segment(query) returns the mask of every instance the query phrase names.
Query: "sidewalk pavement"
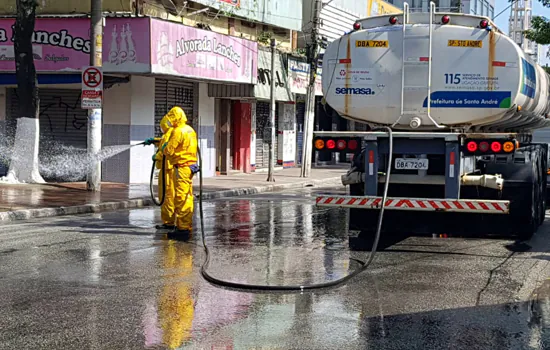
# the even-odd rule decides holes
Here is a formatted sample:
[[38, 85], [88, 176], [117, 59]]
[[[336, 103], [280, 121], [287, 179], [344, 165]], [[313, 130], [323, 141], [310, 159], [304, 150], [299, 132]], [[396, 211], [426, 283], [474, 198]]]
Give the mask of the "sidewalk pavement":
[[[101, 193], [86, 192], [86, 183], [52, 183], [40, 185], [19, 184], [15, 185], [0, 183], [0, 222], [66, 215], [72, 215], [149, 206], [154, 205], [150, 197], [148, 184], [129, 185], [116, 183], [102, 183]], [[314, 186], [324, 187], [331, 186], [341, 186], [340, 178], [348, 166], [336, 166], [313, 169], [309, 178], [300, 178], [300, 168], [292, 168], [274, 172], [275, 183], [266, 183], [267, 173], [241, 174], [208, 178], [203, 178], [203, 196], [205, 200], [289, 189], [295, 189]], [[194, 194], [198, 196], [198, 178], [194, 179]]]

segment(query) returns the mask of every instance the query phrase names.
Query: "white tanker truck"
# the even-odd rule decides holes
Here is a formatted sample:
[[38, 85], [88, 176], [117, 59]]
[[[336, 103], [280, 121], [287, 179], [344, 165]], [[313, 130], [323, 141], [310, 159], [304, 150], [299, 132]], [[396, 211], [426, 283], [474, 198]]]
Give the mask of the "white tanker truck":
[[[455, 13], [437, 13], [432, 2], [429, 13], [410, 13], [406, 3], [403, 14], [377, 16], [355, 22], [353, 31], [330, 43], [323, 57], [323, 93], [327, 104], [345, 118], [369, 124], [371, 132], [314, 132], [313, 150], [355, 153], [350, 171], [342, 177], [344, 185], [350, 185], [349, 195], [325, 194], [317, 196], [317, 206], [350, 207], [349, 230], [360, 238], [371, 234], [376, 227], [378, 212], [381, 207], [384, 183], [389, 180], [389, 189], [385, 202], [384, 230], [391, 232], [402, 230], [410, 231], [445, 232], [461, 226], [468, 231], [478, 228], [528, 239], [534, 234], [545, 219], [548, 152], [548, 145], [532, 143], [532, 132], [537, 129], [550, 127], [549, 77], [541, 67], [532, 62], [514, 42], [495, 27], [489, 18]], [[376, 131], [379, 126], [391, 127], [393, 151], [389, 155], [390, 135], [385, 131]], [[386, 173], [391, 158], [391, 177]]]

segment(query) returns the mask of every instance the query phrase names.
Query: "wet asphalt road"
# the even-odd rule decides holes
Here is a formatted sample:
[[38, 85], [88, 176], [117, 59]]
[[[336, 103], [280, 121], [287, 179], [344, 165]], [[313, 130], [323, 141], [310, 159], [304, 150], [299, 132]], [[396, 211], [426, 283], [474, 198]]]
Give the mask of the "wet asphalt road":
[[[165, 240], [163, 235], [154, 232], [153, 227], [159, 216], [158, 210], [146, 209], [84, 216], [44, 219], [0, 226], [0, 349], [388, 349], [550, 349], [550, 253], [550, 221], [540, 229], [538, 235], [524, 246], [506, 238], [474, 237], [434, 238], [430, 236], [384, 237], [380, 251], [369, 271], [340, 288], [304, 294], [252, 294], [216, 288], [202, 279], [199, 271], [204, 255], [197, 237], [189, 244]], [[269, 194], [205, 203], [207, 241], [213, 253], [210, 270], [215, 276], [239, 282], [263, 284], [292, 284], [321, 282], [342, 277], [357, 266], [349, 257], [366, 260], [368, 252], [349, 252], [347, 244], [346, 211], [338, 209], [315, 209], [310, 191], [295, 193]]]

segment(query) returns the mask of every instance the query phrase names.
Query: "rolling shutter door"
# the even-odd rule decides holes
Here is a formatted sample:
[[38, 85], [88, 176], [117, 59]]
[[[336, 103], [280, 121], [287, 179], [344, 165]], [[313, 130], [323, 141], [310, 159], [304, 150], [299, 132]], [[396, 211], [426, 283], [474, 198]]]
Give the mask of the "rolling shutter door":
[[265, 128], [268, 122], [269, 114], [269, 104], [267, 103], [258, 101], [256, 105], [256, 144], [256, 168], [263, 168], [268, 167], [269, 154], [266, 152], [264, 152], [264, 136]]
[[[258, 101], [256, 105], [256, 168], [269, 168], [269, 140], [270, 136], [267, 134], [269, 131], [267, 127], [268, 125], [270, 113], [270, 103]], [[275, 162], [277, 162], [278, 148], [278, 136], [277, 132], [278, 126], [278, 103], [276, 106], [275, 127], [276, 129], [274, 146], [275, 152]]]
[[195, 126], [193, 118], [194, 114], [194, 84], [191, 82], [167, 80], [163, 79], [155, 79], [155, 134], [158, 138], [162, 135], [162, 131], [160, 129], [160, 121], [169, 110], [175, 106], [181, 107], [185, 112], [188, 119], [188, 124]]
[[297, 144], [296, 153], [297, 155], [296, 164], [301, 164], [302, 158], [303, 147], [304, 135], [305, 109], [305, 103], [296, 103], [296, 121], [297, 127], [296, 138]]
[[[40, 127], [41, 140], [58, 142], [68, 146], [86, 149], [87, 145], [87, 110], [81, 109], [80, 90], [70, 89], [39, 89], [40, 107], [39, 113]], [[9, 120], [14, 120], [18, 117], [18, 113], [19, 100], [15, 89], [8, 89], [7, 97], [8, 99], [8, 107], [7, 114]], [[47, 151], [47, 147], [41, 147], [40, 151]]]

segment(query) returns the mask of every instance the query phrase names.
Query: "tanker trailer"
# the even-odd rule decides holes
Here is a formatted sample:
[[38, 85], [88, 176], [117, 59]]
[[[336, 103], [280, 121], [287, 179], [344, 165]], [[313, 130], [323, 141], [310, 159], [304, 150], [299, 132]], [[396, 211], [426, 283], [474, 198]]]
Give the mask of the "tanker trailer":
[[[386, 232], [405, 231], [445, 232], [464, 223], [466, 231], [477, 228], [529, 239], [545, 219], [548, 145], [531, 142], [533, 130], [550, 127], [549, 76], [487, 18], [464, 14], [435, 12], [435, 3], [430, 3], [430, 13], [410, 13], [406, 3], [402, 14], [377, 16], [357, 21], [351, 31], [331, 43], [324, 52], [322, 83], [324, 98], [327, 104], [345, 118], [368, 124], [370, 132], [314, 132], [312, 148], [316, 151], [346, 152], [355, 154], [351, 168], [342, 178], [343, 185], [349, 185], [349, 195], [323, 194], [317, 197], [317, 206], [350, 208], [349, 231], [359, 239], [373, 234], [382, 205], [386, 210], [383, 227]], [[387, 181], [389, 186], [385, 196], [383, 189]]]

